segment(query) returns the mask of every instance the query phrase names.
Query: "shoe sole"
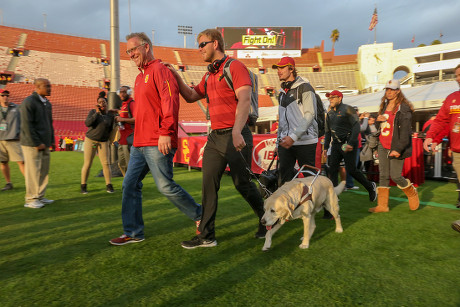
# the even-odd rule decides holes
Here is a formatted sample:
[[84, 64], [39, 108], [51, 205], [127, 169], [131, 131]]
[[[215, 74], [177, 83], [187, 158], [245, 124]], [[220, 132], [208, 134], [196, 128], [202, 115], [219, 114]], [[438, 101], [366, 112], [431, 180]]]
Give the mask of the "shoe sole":
[[116, 191], [108, 191], [106, 192], [111, 194], [115, 192]]
[[451, 225], [452, 229], [458, 232], [460, 232], [460, 225], [456, 223], [452, 223]]
[[27, 204], [25, 204], [24, 207], [28, 208], [39, 209], [44, 207], [45, 205], [44, 204], [41, 206], [31, 206]]
[[139, 243], [145, 240], [143, 239], [135, 239], [137, 240], [132, 240], [121, 243], [117, 243], [110, 241], [108, 242], [113, 245], [118, 246], [124, 245], [132, 243]]
[[194, 249], [200, 247], [213, 247], [217, 246], [217, 241], [213, 241], [213, 242], [205, 244], [203, 244], [196, 246], [184, 246], [182, 243], [181, 245], [183, 248], [188, 249]]

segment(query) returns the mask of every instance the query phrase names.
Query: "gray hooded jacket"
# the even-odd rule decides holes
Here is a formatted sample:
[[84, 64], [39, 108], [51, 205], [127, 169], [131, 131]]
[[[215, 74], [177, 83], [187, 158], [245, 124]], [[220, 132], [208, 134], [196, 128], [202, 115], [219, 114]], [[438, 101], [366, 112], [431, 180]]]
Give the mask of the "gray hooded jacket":
[[310, 83], [299, 76], [298, 76], [287, 93], [282, 89], [279, 95], [279, 116], [278, 139], [289, 136], [294, 140], [294, 145], [306, 145], [318, 143], [318, 126], [315, 119], [316, 112], [316, 99], [314, 90]]

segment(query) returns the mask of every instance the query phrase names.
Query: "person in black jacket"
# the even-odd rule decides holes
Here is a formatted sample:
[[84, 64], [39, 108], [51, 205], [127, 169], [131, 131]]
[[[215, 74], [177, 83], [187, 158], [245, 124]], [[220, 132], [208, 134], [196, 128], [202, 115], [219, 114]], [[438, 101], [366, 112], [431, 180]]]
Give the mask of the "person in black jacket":
[[48, 182], [48, 177], [50, 162], [50, 147], [54, 147], [54, 131], [52, 122], [52, 108], [50, 103], [45, 97], [51, 95], [51, 85], [48, 79], [39, 78], [34, 81], [35, 91], [23, 101], [20, 107], [21, 128], [20, 129], [20, 142], [24, 157], [26, 193], [25, 199], [26, 203], [24, 206], [30, 208], [41, 208], [46, 204], [52, 204], [54, 201], [44, 197]]
[[417, 210], [419, 206], [419, 200], [417, 191], [410, 181], [402, 176], [402, 171], [405, 158], [410, 157], [412, 153], [412, 114], [414, 110], [413, 106], [406, 98], [400, 89], [400, 84], [398, 80], [389, 80], [386, 85], [384, 95], [382, 98], [376, 122], [376, 126], [378, 130], [379, 143], [378, 147], [379, 169], [378, 206], [369, 209], [369, 212], [389, 212], [388, 206], [390, 177], [397, 185], [405, 193], [409, 200], [409, 206], [411, 210]]
[[107, 100], [105, 97], [105, 92], [100, 92], [104, 95], [100, 94], [97, 102], [96, 109], [91, 109], [85, 121], [85, 125], [89, 127], [84, 143], [84, 162], [81, 173], [81, 194], [87, 194], [87, 180], [89, 176], [91, 165], [97, 151], [103, 168], [103, 172], [106, 184], [106, 190], [109, 194], [114, 192], [111, 179], [109, 140], [110, 134], [113, 128], [114, 120], [114, 113], [107, 110]]
[[357, 113], [353, 107], [342, 103], [343, 95], [340, 91], [336, 90], [326, 94], [326, 96], [330, 102], [330, 109], [326, 116], [324, 149], [323, 154], [325, 157], [328, 149], [331, 143], [331, 154], [328, 162], [330, 179], [336, 187], [338, 183], [338, 173], [341, 160], [343, 159], [345, 164], [346, 172], [351, 175], [354, 179], [361, 183], [368, 192], [370, 201], [375, 201], [377, 197], [376, 184], [367, 180], [363, 174], [356, 168], [356, 156], [358, 148], [358, 135], [360, 132], [360, 126]]

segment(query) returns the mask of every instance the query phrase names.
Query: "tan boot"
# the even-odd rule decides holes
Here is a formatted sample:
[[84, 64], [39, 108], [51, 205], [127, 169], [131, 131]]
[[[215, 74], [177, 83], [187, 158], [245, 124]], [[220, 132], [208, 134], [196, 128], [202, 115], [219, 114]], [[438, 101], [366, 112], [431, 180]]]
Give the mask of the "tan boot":
[[406, 179], [408, 183], [408, 186], [404, 187], [404, 188], [398, 185], [398, 189], [399, 187], [406, 195], [408, 199], [409, 203], [410, 210], [417, 210], [419, 207], [420, 202], [419, 201], [418, 193], [416, 189], [410, 181], [409, 179]]
[[368, 211], [374, 213], [384, 212], [388, 212], [389, 210], [388, 204], [389, 198], [389, 192], [390, 188], [388, 187], [378, 187], [377, 190], [378, 196], [377, 201], [378, 205], [375, 207], [369, 209]]

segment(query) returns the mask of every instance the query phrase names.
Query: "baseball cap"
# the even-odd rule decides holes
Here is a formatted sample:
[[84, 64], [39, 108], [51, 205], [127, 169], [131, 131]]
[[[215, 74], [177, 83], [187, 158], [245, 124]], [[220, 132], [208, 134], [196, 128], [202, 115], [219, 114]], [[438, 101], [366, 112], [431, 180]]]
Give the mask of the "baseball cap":
[[290, 65], [294, 67], [295, 67], [295, 62], [293, 58], [289, 57], [284, 57], [280, 59], [280, 61], [276, 64], [272, 65], [273, 70], [274, 69], [277, 69], [279, 67], [284, 67]]
[[400, 89], [400, 84], [399, 80], [393, 79], [391, 80], [389, 80], [386, 84], [385, 89], [394, 89], [392, 90]]
[[6, 94], [10, 94], [10, 92], [9, 91], [4, 89], [0, 89], [0, 94], [5, 93]]
[[336, 90], [331, 91], [333, 92], [327, 93], [326, 92], [326, 97], [335, 96], [342, 97], [343, 99], [343, 95], [340, 91]]

